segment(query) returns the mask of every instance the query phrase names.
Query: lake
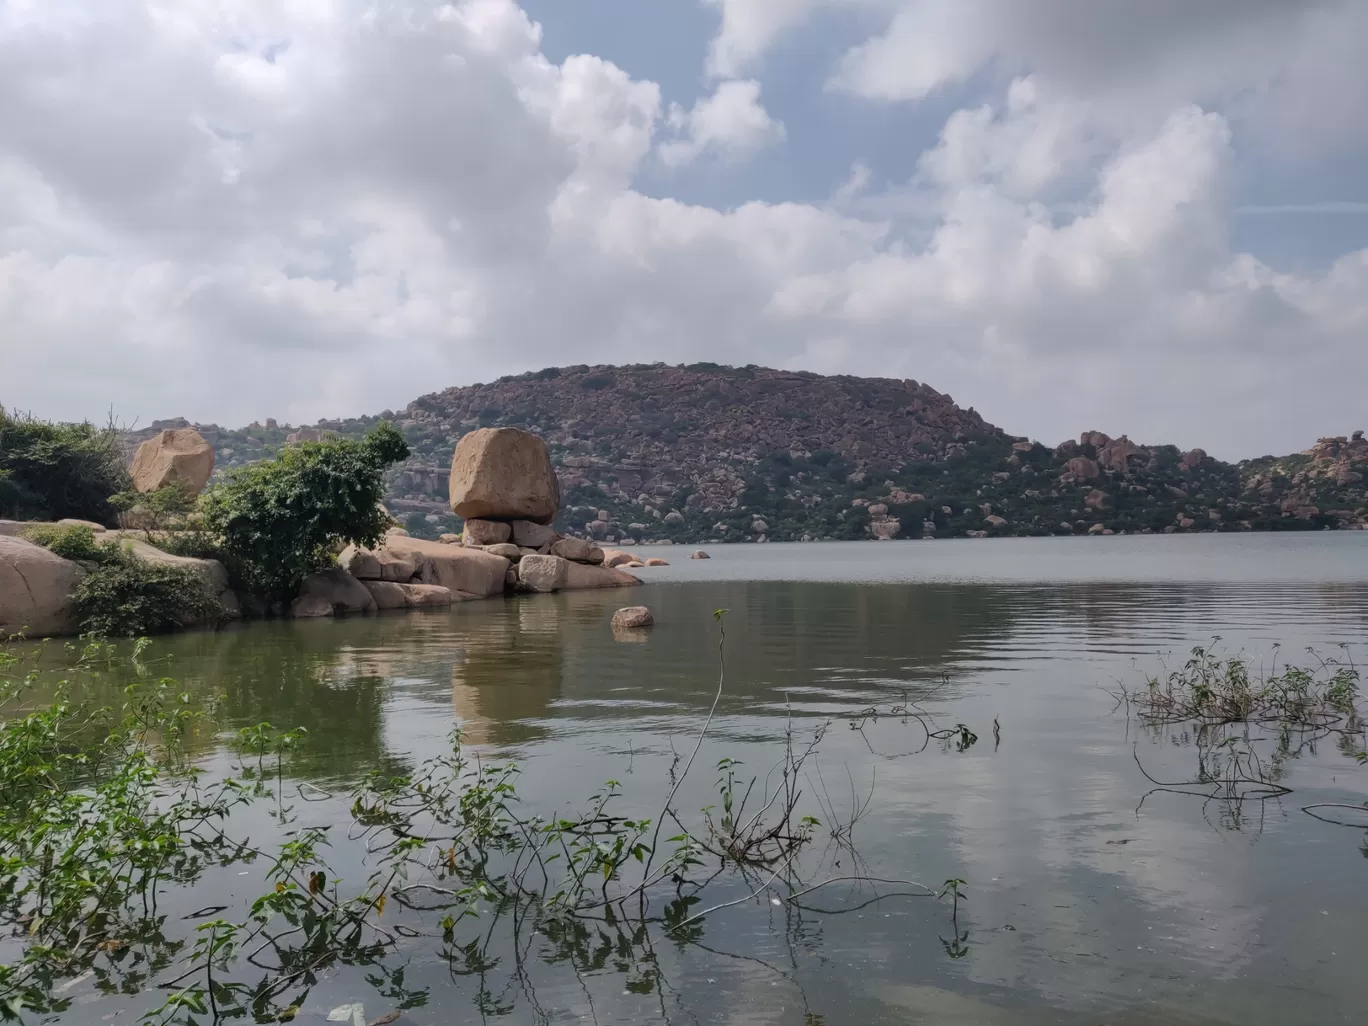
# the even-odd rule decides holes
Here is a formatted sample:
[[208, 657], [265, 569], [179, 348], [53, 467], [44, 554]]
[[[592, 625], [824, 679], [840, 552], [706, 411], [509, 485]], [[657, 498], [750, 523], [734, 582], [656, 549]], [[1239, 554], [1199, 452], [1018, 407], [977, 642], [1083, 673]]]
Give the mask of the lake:
[[[1152, 790], [1151, 781], [1191, 781], [1198, 759], [1185, 729], [1142, 730], [1112, 694], [1184, 661], [1195, 644], [1250, 656], [1256, 668], [1326, 656], [1368, 659], [1368, 533], [711, 546], [707, 562], [659, 548], [673, 566], [639, 571], [649, 587], [468, 603], [447, 611], [324, 622], [266, 623], [158, 640], [149, 658], [201, 694], [221, 694], [227, 723], [307, 727], [292, 773], [332, 791], [376, 767], [401, 769], [440, 753], [455, 723], [485, 759], [515, 758], [523, 768], [519, 794], [545, 809], [581, 802], [610, 777], [645, 811], [659, 806], [674, 755], [690, 751], [717, 689], [719, 626], [712, 613], [725, 608], [725, 685], [708, 735], [676, 805], [689, 811], [717, 801], [715, 764], [726, 755], [763, 777], [776, 762], [789, 729], [800, 741], [830, 723], [799, 784], [825, 822], [863, 808], [848, 848], [827, 851], [825, 873], [927, 883], [961, 879], [965, 902], [899, 896], [900, 886], [837, 881], [798, 908], [761, 895], [711, 914], [696, 935], [643, 950], [601, 928], [573, 943], [542, 935], [511, 941], [478, 969], [459, 973], [421, 944], [405, 951], [406, 987], [431, 987], [429, 1004], [405, 1010], [400, 1022], [836, 1024], [1360, 1024], [1368, 1005], [1368, 836], [1306, 815], [1305, 804], [1368, 800], [1368, 772], [1326, 740], [1289, 761], [1283, 781], [1292, 795], [1236, 806]], [[302, 1022], [354, 1001], [372, 1018], [392, 1007], [358, 968], [329, 971], [299, 1013]], [[615, 635], [607, 622], [617, 606], [649, 604], [657, 621], [649, 631]], [[99, 1023], [121, 1005], [88, 993], [63, 1019]], [[969, 730], [928, 741], [919, 722], [890, 711], [913, 701], [938, 728]]]

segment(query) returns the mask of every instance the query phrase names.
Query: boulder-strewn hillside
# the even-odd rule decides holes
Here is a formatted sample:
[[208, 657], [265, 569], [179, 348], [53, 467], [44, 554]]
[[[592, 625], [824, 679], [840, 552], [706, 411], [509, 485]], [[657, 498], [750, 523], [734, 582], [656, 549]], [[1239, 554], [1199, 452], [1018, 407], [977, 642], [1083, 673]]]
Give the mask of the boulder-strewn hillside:
[[[389, 480], [391, 508], [417, 533], [435, 535], [459, 526], [446, 507], [447, 476], [455, 443], [466, 431], [488, 426], [518, 426], [540, 433], [548, 443], [563, 491], [560, 531], [616, 542], [894, 538], [1095, 533], [1344, 528], [1368, 523], [1368, 443], [1358, 431], [1351, 437], [1323, 439], [1305, 453], [1230, 464], [1168, 445], [1142, 445], [1093, 430], [1054, 448], [1007, 434], [927, 385], [911, 381], [697, 364], [687, 366], [560, 367], [423, 396], [401, 411], [295, 429], [269, 421], [236, 431], [196, 424], [216, 449], [220, 471], [267, 455], [277, 446], [331, 431], [357, 437], [380, 419], [394, 419], [415, 453]], [[164, 421], [147, 430], [178, 426], [184, 421]]]

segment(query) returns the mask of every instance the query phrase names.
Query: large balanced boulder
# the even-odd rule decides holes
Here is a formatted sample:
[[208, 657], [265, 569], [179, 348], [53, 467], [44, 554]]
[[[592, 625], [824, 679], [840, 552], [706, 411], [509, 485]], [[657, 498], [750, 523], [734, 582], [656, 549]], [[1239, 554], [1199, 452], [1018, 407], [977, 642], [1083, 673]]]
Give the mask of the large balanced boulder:
[[541, 524], [550, 524], [558, 513], [560, 499], [559, 486], [544, 441], [534, 434], [513, 428], [485, 428], [466, 434], [459, 441], [454, 452], [449, 482], [450, 505], [453, 512], [466, 519], [474, 518], [504, 520], [524, 519]]
[[475, 548], [447, 544], [390, 533], [385, 538], [383, 548], [389, 555], [414, 562], [416, 582], [447, 587], [455, 596], [458, 591], [478, 598], [502, 594], [505, 589], [505, 577], [510, 564], [509, 559]]
[[193, 428], [164, 430], [141, 444], [135, 454], [130, 471], [135, 488], [140, 492], [149, 493], [169, 484], [178, 485], [190, 495], [198, 495], [206, 485], [214, 469], [214, 452], [208, 442]]
[[59, 557], [42, 547], [14, 536], [0, 535], [0, 638], [22, 633], [31, 638], [74, 633], [76, 628], [73, 594], [85, 571], [77, 564]]

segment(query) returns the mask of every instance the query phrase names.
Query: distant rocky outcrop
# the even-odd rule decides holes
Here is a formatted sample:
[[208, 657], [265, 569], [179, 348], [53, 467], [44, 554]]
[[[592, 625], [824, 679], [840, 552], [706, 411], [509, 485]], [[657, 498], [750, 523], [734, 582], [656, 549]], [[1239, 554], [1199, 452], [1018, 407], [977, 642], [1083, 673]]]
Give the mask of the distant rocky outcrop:
[[[381, 418], [394, 421], [412, 448], [412, 457], [387, 476], [387, 503], [411, 534], [432, 538], [463, 531], [461, 509], [476, 519], [507, 523], [513, 505], [497, 516], [472, 503], [497, 485], [497, 475], [475, 472], [480, 459], [463, 460], [458, 482], [445, 472], [461, 446], [474, 451], [488, 428], [515, 428], [541, 437], [561, 501], [551, 526], [560, 536], [581, 538], [604, 549], [664, 542], [683, 544], [831, 539], [938, 538], [1012, 535], [1359, 528], [1368, 523], [1368, 460], [1362, 435], [1323, 439], [1306, 452], [1228, 464], [1199, 449], [1150, 444], [1092, 429], [1055, 447], [1009, 434], [926, 384], [912, 380], [834, 376], [762, 368], [689, 365], [559, 367], [423, 396], [402, 410], [296, 428], [269, 421], [234, 430], [195, 424], [226, 468], [261, 458], [304, 432], [360, 437]], [[545, 522], [551, 481], [541, 475], [536, 513], [519, 516], [527, 522]], [[177, 420], [153, 428], [192, 426]], [[1095, 490], [1109, 499], [1086, 501]]]

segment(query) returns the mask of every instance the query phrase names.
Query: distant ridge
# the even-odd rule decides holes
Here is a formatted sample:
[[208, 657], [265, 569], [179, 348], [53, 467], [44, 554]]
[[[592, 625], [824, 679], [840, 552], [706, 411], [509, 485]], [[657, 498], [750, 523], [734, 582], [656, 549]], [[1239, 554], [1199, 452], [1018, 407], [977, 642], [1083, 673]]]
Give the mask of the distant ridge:
[[[330, 431], [354, 437], [382, 418], [396, 421], [415, 453], [390, 479], [391, 506], [418, 533], [436, 535], [459, 524], [445, 509], [446, 475], [456, 440], [467, 431], [486, 426], [521, 426], [545, 437], [564, 490], [560, 530], [619, 542], [837, 539], [1363, 528], [1368, 521], [1368, 443], [1361, 434], [1320, 440], [1307, 452], [1230, 464], [1172, 446], [1140, 444], [1093, 430], [1054, 448], [1006, 433], [927, 384], [911, 381], [704, 364], [687, 365], [581, 366], [554, 368], [421, 396], [402, 411], [295, 428], [270, 420], [238, 430], [196, 424], [216, 448], [221, 469], [259, 459], [280, 445]], [[129, 444], [157, 429], [185, 424], [174, 419], [128, 436]]]

